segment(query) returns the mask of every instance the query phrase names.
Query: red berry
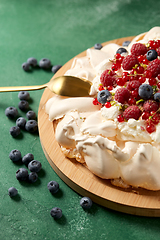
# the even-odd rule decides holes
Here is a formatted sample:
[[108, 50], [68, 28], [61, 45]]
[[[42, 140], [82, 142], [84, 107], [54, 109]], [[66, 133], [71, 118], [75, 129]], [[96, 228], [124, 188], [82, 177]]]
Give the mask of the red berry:
[[139, 55], [137, 58], [140, 63], [142, 63], [145, 57], [143, 55]]
[[147, 78], [151, 78], [152, 76], [152, 72], [148, 70], [147, 69], [144, 73], [144, 76]]
[[130, 91], [129, 93], [128, 89], [124, 88], [120, 88], [116, 90], [115, 95], [115, 100], [118, 101], [118, 102], [123, 104], [128, 101], [128, 100], [130, 96]]
[[116, 82], [117, 82], [117, 85], [122, 86], [124, 86], [126, 82], [124, 78], [120, 77], [121, 78], [118, 78]]
[[137, 64], [139, 64], [139, 62], [136, 56], [132, 55], [129, 55], [125, 57], [124, 58], [122, 62], [122, 66], [124, 70], [130, 70]]
[[96, 97], [93, 101], [94, 106], [95, 105], [98, 105], [99, 103]]
[[150, 116], [150, 113], [146, 111], [145, 110], [142, 114], [142, 118], [143, 120], [147, 120]]
[[152, 86], [157, 84], [157, 80], [154, 78], [149, 78], [149, 85], [151, 85]]
[[115, 73], [113, 73], [113, 71], [106, 69], [108, 70], [106, 70], [101, 74], [100, 79], [100, 80], [104, 87], [111, 86], [115, 85], [116, 81]]
[[106, 102], [104, 106], [107, 108], [110, 108], [111, 107], [111, 103], [110, 102]]
[[143, 107], [144, 111], [149, 111], [147, 112], [155, 111], [156, 113], [157, 109], [158, 111], [159, 105], [156, 101], [152, 100], [148, 100], [144, 102]]
[[104, 90], [104, 88], [101, 84], [98, 89], [100, 91]]
[[142, 63], [148, 65], [149, 61], [149, 60], [145, 58]]
[[124, 122], [124, 117], [122, 115], [118, 115], [117, 119], [119, 123], [120, 122]]
[[123, 113], [124, 118], [127, 120], [131, 119], [132, 118], [136, 120], [138, 120], [141, 115], [141, 111], [138, 106], [132, 105], [134, 106], [131, 106], [127, 107]]
[[135, 105], [136, 103], [136, 99], [133, 97], [132, 97], [128, 99], [128, 104], [131, 105]]
[[140, 43], [136, 43], [132, 45], [131, 50], [132, 55], [139, 56], [140, 55], [144, 55], [148, 50], [146, 46], [144, 44]]
[[150, 133], [154, 132], [156, 130], [156, 126], [150, 121], [148, 123], [147, 121], [146, 130], [149, 134]]
[[144, 72], [144, 68], [142, 66], [138, 66], [136, 69], [136, 70], [138, 74], [142, 74]]
[[146, 80], [146, 78], [142, 76], [140, 76], [139, 79], [138, 79], [141, 84], [145, 82]]
[[152, 115], [154, 116], [151, 117], [151, 119], [154, 124], [158, 124], [160, 119], [159, 120], [159, 115], [156, 113]]
[[150, 71], [152, 73], [152, 77], [155, 77], [153, 78], [157, 77], [158, 74], [160, 74], [160, 59], [156, 59], [152, 61], [148, 64], [147, 71]]

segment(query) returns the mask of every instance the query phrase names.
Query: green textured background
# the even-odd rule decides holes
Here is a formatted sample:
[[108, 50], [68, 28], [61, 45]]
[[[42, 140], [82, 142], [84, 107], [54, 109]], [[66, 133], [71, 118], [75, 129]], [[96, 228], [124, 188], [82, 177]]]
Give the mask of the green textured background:
[[[139, 217], [116, 212], [94, 204], [90, 211], [86, 212], [80, 207], [79, 202], [81, 197], [66, 185], [54, 172], [47, 161], [42, 150], [38, 136], [23, 132], [20, 139], [13, 139], [9, 133], [9, 129], [16, 123], [7, 118], [4, 113], [5, 109], [11, 105], [17, 107], [19, 100], [16, 93], [1, 93], [0, 96], [0, 240], [16, 240], [35, 239], [39, 240], [62, 239], [104, 239], [111, 240], [117, 239], [140, 240], [144, 238], [145, 240], [158, 239], [160, 235], [160, 218], [153, 218]], [[28, 73], [24, 72], [21, 68], [21, 64], [27, 60], [31, 55], [39, 60], [44, 57], [49, 58], [53, 64], [63, 64], [82, 51], [92, 46], [97, 42], [104, 42], [112, 39], [135, 35], [147, 31], [152, 27], [160, 25], [160, 1], [156, 0], [107, 0], [34, 0], [28, 0], [24, 1], [16, 0], [0, 0], [0, 86], [42, 84], [48, 81], [52, 77], [52, 73], [37, 69]], [[29, 152], [33, 153], [36, 159], [42, 162], [43, 168], [39, 175], [39, 180], [34, 184], [27, 184], [18, 182], [15, 177], [16, 170], [24, 165], [13, 164], [9, 158], [9, 154], [12, 149], [19, 149], [23, 155]], [[30, 92], [31, 97], [30, 106], [37, 114], [38, 107], [43, 91]], [[47, 183], [51, 180], [56, 180], [60, 185], [60, 190], [58, 194], [54, 196], [50, 194], [47, 188]], [[63, 217], [58, 221], [54, 221], [50, 215], [50, 209], [56, 206], [60, 207], [63, 212]], [[14, 200], [8, 196], [8, 187], [15, 186], [19, 192], [19, 197]], [[19, 110], [20, 117], [26, 115]]]

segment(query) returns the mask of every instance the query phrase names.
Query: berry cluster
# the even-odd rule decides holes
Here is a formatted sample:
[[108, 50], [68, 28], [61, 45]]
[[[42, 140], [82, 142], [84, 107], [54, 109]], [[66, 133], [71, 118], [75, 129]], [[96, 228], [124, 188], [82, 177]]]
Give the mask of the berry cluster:
[[10, 128], [10, 132], [11, 136], [15, 138], [19, 136], [21, 134], [21, 130], [25, 130], [24, 129], [29, 132], [32, 133], [38, 132], [38, 124], [36, 120], [36, 114], [34, 111], [30, 110], [29, 109], [29, 104], [28, 100], [30, 99], [30, 94], [26, 91], [22, 91], [18, 93], [18, 97], [20, 100], [18, 107], [21, 111], [26, 112], [26, 117], [28, 120], [28, 121], [23, 117], [18, 117], [18, 111], [16, 107], [11, 106], [5, 109], [5, 115], [9, 118], [14, 120], [15, 118], [16, 120], [16, 126], [14, 126]]
[[[156, 126], [160, 121], [160, 40], [150, 40], [147, 44], [137, 43], [133, 44], [131, 48], [130, 54], [124, 57], [124, 51], [126, 54], [126, 49], [120, 48], [116, 53], [112, 61], [112, 65], [110, 70], [106, 70], [101, 74], [100, 79], [101, 83], [98, 90], [97, 98], [94, 99], [93, 104], [99, 104], [108, 108], [117, 102], [121, 105], [120, 109], [121, 113], [117, 118], [119, 122], [128, 121], [131, 117], [137, 120], [141, 119], [145, 121], [146, 130], [149, 134], [156, 130]], [[112, 92], [113, 88], [115, 90]]]
[[54, 66], [52, 65], [50, 60], [47, 58], [42, 58], [39, 62], [39, 64], [36, 58], [31, 57], [27, 59], [27, 61], [22, 64], [22, 69], [27, 72], [28, 71], [32, 70], [33, 68], [37, 68], [37, 67], [41, 68], [45, 70], [50, 70], [53, 72], [51, 73], [55, 73], [63, 66], [61, 65], [54, 65]]

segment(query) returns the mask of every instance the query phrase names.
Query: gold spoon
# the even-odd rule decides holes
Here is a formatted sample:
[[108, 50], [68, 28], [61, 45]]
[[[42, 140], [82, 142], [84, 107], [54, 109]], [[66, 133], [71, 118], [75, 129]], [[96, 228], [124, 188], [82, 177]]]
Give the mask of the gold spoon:
[[88, 81], [83, 80], [77, 77], [69, 76], [61, 76], [59, 77], [53, 78], [47, 83], [42, 85], [26, 86], [0, 87], [0, 92], [4, 92], [21, 91], [28, 91], [39, 90], [47, 87], [53, 92], [56, 94], [63, 96], [72, 97], [85, 97], [89, 96], [90, 89], [91, 87], [91, 83]]

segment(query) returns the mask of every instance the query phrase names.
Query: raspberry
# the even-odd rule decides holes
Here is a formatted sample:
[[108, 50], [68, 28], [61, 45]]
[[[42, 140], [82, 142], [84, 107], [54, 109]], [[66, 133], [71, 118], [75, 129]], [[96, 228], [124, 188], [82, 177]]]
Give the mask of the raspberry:
[[130, 120], [128, 119], [132, 118], [136, 120], [138, 120], [141, 115], [141, 111], [138, 106], [129, 106], [128, 109], [127, 107], [123, 113], [124, 118], [127, 120]]
[[126, 100], [127, 102], [130, 96], [130, 93], [128, 89], [124, 88], [120, 88], [116, 90], [115, 95], [115, 100], [118, 101], [118, 102], [123, 104], [124, 102], [125, 104]]
[[116, 81], [115, 73], [113, 73], [113, 71], [107, 69], [107, 70], [104, 71], [101, 75], [100, 80], [104, 87], [111, 86], [115, 85]]
[[158, 55], [159, 57], [160, 55], [160, 48], [159, 46], [156, 50]]
[[156, 112], [158, 110], [159, 106], [159, 104], [153, 100], [148, 100], [144, 102], [143, 107], [144, 111], [149, 111], [147, 112], [155, 111]]
[[139, 56], [140, 55], [144, 55], [148, 50], [146, 46], [144, 44], [140, 43], [136, 43], [132, 45], [131, 50], [132, 55]]
[[127, 83], [127, 87], [126, 88], [131, 91], [132, 90], [137, 90], [141, 84], [138, 80], [135, 80], [131, 81]]
[[150, 71], [152, 73], [152, 77], [157, 77], [158, 74], [160, 74], [160, 59], [156, 59], [152, 61], [148, 64], [147, 71]]
[[130, 70], [137, 64], [139, 64], [139, 62], [136, 56], [132, 55], [129, 55], [125, 57], [122, 62], [122, 66], [124, 70]]

